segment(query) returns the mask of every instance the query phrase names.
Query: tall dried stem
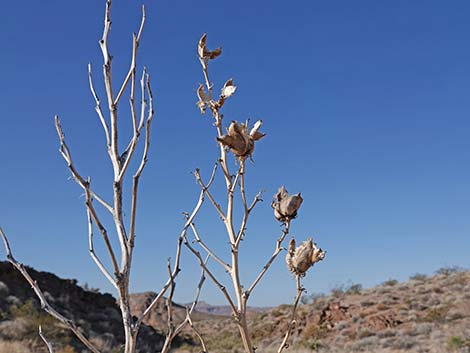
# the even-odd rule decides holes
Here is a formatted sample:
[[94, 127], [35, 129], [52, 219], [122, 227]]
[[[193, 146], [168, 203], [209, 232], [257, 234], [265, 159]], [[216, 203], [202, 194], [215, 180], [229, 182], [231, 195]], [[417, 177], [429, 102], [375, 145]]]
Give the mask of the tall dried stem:
[[[228, 98], [232, 96], [236, 89], [231, 79], [225, 83], [218, 98], [214, 97], [213, 84], [210, 80], [209, 67], [210, 62], [221, 54], [221, 47], [214, 50], [208, 50], [206, 43], [207, 38], [205, 34], [201, 37], [198, 46], [198, 53], [204, 79], [204, 84], [200, 84], [197, 92], [199, 100], [197, 104], [203, 115], [207, 109], [211, 112], [216, 130], [216, 138], [219, 143], [219, 160], [226, 188], [222, 203], [217, 199], [210, 189], [210, 184], [205, 184], [198, 169], [195, 174], [196, 180], [202, 191], [206, 195], [225, 227], [230, 248], [231, 258], [229, 262], [225, 261], [208, 246], [200, 232], [193, 222], [191, 229], [194, 236], [194, 242], [211, 258], [227, 272], [232, 283], [233, 298], [226, 289], [221, 279], [215, 277], [213, 273], [203, 261], [202, 256], [194, 246], [188, 242], [184, 243], [196, 257], [201, 267], [220, 290], [232, 309], [232, 313], [239, 330], [245, 353], [253, 353], [255, 349], [252, 343], [252, 339], [247, 320], [247, 309], [250, 296], [283, 249], [282, 245], [290, 230], [291, 221], [296, 215], [297, 210], [302, 202], [300, 195], [292, 196], [288, 199], [288, 213], [283, 214], [278, 219], [285, 225], [281, 235], [276, 242], [274, 251], [272, 255], [250, 285], [246, 287], [242, 284], [242, 277], [240, 271], [240, 260], [241, 242], [246, 236], [247, 225], [251, 214], [258, 202], [262, 200], [262, 192], [257, 193], [252, 202], [248, 203], [245, 189], [246, 161], [253, 153], [256, 141], [266, 136], [258, 131], [261, 126], [261, 121], [256, 122], [249, 131], [249, 122], [240, 123], [233, 121], [228, 125], [226, 135], [223, 130], [223, 116], [221, 109]], [[229, 151], [233, 153], [238, 166], [235, 173], [231, 173], [228, 156]], [[234, 216], [236, 207], [240, 207], [242, 216], [238, 226]], [[295, 308], [301, 295], [300, 277], [297, 276], [298, 290]], [[291, 333], [289, 329], [282, 346], [286, 346]], [[240, 205], [236, 202], [235, 193], [240, 195]], [[293, 318], [289, 326], [293, 325]], [[286, 206], [284, 200], [282, 206]]]
[[[140, 109], [136, 103], [136, 79], [137, 55], [146, 19], [145, 7], [142, 7], [142, 16], [138, 31], [132, 37], [131, 63], [123, 81], [119, 86], [116, 96], [113, 81], [112, 57], [108, 46], [111, 27], [111, 12], [112, 0], [106, 0], [103, 33], [99, 43], [103, 59], [103, 82], [106, 95], [107, 111], [104, 110], [93, 81], [91, 64], [88, 65], [88, 78], [90, 90], [95, 103], [95, 109], [104, 133], [107, 151], [114, 175], [109, 183], [112, 190], [112, 200], [108, 202], [91, 187], [91, 179], [80, 174], [73, 161], [71, 151], [66, 142], [65, 136], [58, 115], [54, 120], [60, 144], [60, 152], [74, 180], [83, 189], [85, 196], [85, 206], [87, 218], [89, 254], [99, 270], [117, 291], [118, 302], [122, 317], [125, 340], [124, 345], [124, 353], [132, 353], [136, 352], [137, 335], [143, 322], [170, 287], [172, 298], [176, 277], [180, 270], [179, 265], [182, 245], [187, 231], [204, 200], [203, 192], [178, 238], [176, 254], [173, 265], [168, 263], [168, 279], [159, 292], [140, 316], [135, 317], [131, 311], [129, 287], [135, 238], [139, 181], [147, 163], [149, 153], [151, 126], [154, 115], [154, 105], [149, 73], [144, 67], [140, 81]], [[73, 332], [88, 349], [95, 353], [100, 353], [77, 326], [70, 320], [55, 310], [46, 300], [43, 292], [27, 272], [26, 268], [14, 259], [5, 234], [0, 231], [7, 253], [7, 258], [21, 273], [31, 285], [45, 310], [60, 321]], [[129, 91], [130, 117], [132, 124], [132, 136], [122, 152], [119, 147], [119, 125], [118, 112], [119, 104], [126, 91]], [[124, 180], [131, 167], [131, 162], [135, 156], [141, 135], [144, 135], [143, 151], [132, 178], [132, 187], [128, 197], [124, 188]], [[94, 227], [98, 228], [111, 264], [111, 269], [106, 268], [105, 263], [95, 251], [93, 232]], [[99, 210], [95, 206], [95, 200], [112, 216], [113, 221], [109, 230], [105, 224]], [[124, 219], [123, 200], [130, 197], [131, 202], [129, 223]], [[176, 336], [170, 329], [167, 339], [168, 343]], [[119, 245], [119, 249], [114, 249], [114, 238]], [[50, 351], [53, 347], [48, 345]], [[41, 332], [41, 337], [46, 341]]]

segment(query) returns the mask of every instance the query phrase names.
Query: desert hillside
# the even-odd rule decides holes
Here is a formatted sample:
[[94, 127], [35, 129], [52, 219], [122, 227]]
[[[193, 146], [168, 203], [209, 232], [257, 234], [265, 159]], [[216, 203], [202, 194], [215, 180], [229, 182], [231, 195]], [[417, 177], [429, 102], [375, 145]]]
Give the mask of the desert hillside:
[[[385, 353], [412, 352], [421, 353], [470, 352], [470, 272], [451, 268], [443, 268], [431, 277], [419, 274], [413, 275], [407, 282], [399, 283], [394, 280], [388, 280], [376, 287], [363, 290], [359, 284], [335, 288], [329, 296], [311, 296], [298, 308], [297, 326], [289, 352], [381, 352]], [[251, 325], [259, 352], [276, 352], [291, 313], [291, 305], [282, 305], [265, 312], [255, 313], [251, 320]], [[208, 338], [210, 351], [225, 352], [242, 352], [237, 340], [235, 325], [229, 317], [218, 321], [210, 320], [197, 322], [198, 327]], [[196, 353], [197, 349], [185, 348]]]
[[[8, 262], [0, 262], [0, 353], [47, 353], [46, 349], [38, 334], [38, 326], [42, 325], [44, 333], [51, 341], [55, 343], [56, 353], [71, 353], [86, 352], [82, 344], [69, 331], [65, 329], [54, 319], [40, 309], [40, 305], [31, 288], [19, 273]], [[28, 267], [29, 272], [46, 294], [46, 298], [59, 312], [73, 319], [85, 332], [93, 343], [104, 353], [117, 353], [121, 351], [121, 344], [124, 339], [120, 311], [113, 296], [109, 294], [102, 294], [95, 290], [78, 286], [76, 280], [70, 279], [62, 279], [48, 272], [40, 272]], [[149, 326], [144, 325], [139, 333], [140, 339], [138, 347], [140, 353], [154, 353], [161, 349], [164, 337], [161, 332]], [[175, 346], [181, 345], [181, 340], [176, 340]]]
[[[316, 352], [412, 352], [421, 353], [470, 352], [470, 272], [446, 267], [430, 277], [416, 274], [403, 284], [391, 279], [371, 289], [364, 289], [358, 284], [335, 288], [329, 295], [312, 295], [303, 299], [297, 313], [297, 326], [288, 352], [297, 353]], [[0, 353], [18, 353], [47, 352], [37, 336], [37, 326], [42, 323], [45, 332], [56, 345], [58, 353], [76, 353], [84, 351], [80, 343], [54, 320], [41, 311], [31, 289], [22, 278], [8, 263], [0, 262]], [[61, 312], [74, 318], [104, 353], [120, 353], [120, 344], [123, 340], [118, 306], [111, 295], [80, 287], [75, 280], [64, 280], [50, 273], [30, 270], [32, 275], [47, 293], [48, 299]], [[236, 326], [225, 307], [218, 307], [202, 302], [200, 308], [193, 316], [195, 326], [205, 336], [210, 352], [229, 353], [241, 352]], [[274, 308], [252, 308], [249, 314], [250, 324], [258, 352], [276, 352], [291, 314], [291, 305], [282, 305]], [[167, 325], [165, 303], [163, 299], [147, 320], [142, 332], [139, 353], [158, 352], [162, 345], [163, 333]], [[174, 344], [174, 352], [201, 352], [189, 330]], [[139, 313], [153, 297], [153, 292], [133, 294], [131, 304], [135, 313]], [[174, 304], [174, 323], [183, 319], [186, 311], [185, 306]]]

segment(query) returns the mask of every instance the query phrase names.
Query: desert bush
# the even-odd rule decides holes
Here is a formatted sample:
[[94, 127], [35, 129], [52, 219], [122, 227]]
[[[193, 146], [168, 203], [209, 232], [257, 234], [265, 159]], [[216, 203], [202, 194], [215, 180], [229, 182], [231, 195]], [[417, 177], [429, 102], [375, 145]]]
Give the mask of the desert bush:
[[389, 307], [384, 303], [379, 303], [376, 308], [377, 308], [378, 311], [383, 311], [388, 309]]
[[416, 273], [409, 277], [410, 281], [411, 280], [422, 282], [423, 282], [428, 278], [426, 274], [418, 273]]
[[425, 316], [422, 317], [422, 321], [427, 322], [444, 322], [447, 314], [449, 311], [449, 306], [446, 305], [442, 305], [434, 308], [429, 308], [426, 313]]
[[438, 275], [449, 276], [458, 272], [462, 269], [457, 266], [444, 266], [446, 267], [442, 267], [435, 271], [436, 274]]
[[416, 346], [417, 342], [416, 339], [413, 338], [409, 336], [398, 336], [393, 342], [393, 348], [401, 350], [408, 350]]
[[347, 287], [345, 291], [347, 295], [348, 294], [351, 295], [356, 295], [361, 294], [362, 290], [363, 292], [363, 287], [361, 284], [357, 283], [358, 284], [352, 284]]
[[399, 282], [395, 279], [388, 279], [387, 281], [383, 282], [383, 285], [386, 286], [394, 286], [398, 284]]
[[344, 296], [345, 292], [345, 288], [344, 285], [340, 284], [336, 285], [331, 289], [331, 295], [336, 298], [340, 298], [340, 297]]
[[328, 330], [326, 326], [317, 324], [315, 323], [307, 323], [307, 324], [302, 332], [302, 336], [304, 339], [311, 340], [318, 340], [326, 337]]
[[459, 350], [463, 348], [470, 348], [470, 340], [462, 338], [463, 337], [457, 336], [453, 336], [451, 337], [450, 337], [447, 343], [448, 349], [453, 351], [455, 350]]
[[354, 351], [362, 351], [371, 349], [374, 347], [378, 346], [379, 342], [379, 338], [375, 336], [368, 336], [360, 339], [356, 341], [351, 344], [351, 350]]
[[360, 302], [361, 306], [365, 307], [369, 307], [375, 305], [376, 303], [376, 302], [370, 299], [365, 299]]

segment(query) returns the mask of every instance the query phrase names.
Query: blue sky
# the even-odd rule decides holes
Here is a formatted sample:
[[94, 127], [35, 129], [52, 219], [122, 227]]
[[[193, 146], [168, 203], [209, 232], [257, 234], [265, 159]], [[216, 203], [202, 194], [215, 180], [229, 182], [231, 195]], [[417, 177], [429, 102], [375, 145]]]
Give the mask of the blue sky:
[[[202, 33], [207, 32], [209, 47], [223, 46], [223, 55], [211, 64], [211, 74], [217, 88], [232, 76], [239, 88], [224, 110], [226, 121], [263, 118], [266, 137], [256, 145], [253, 164], [248, 165], [247, 192], [253, 196], [260, 189], [266, 190], [265, 201], [257, 207], [241, 250], [243, 279], [247, 285], [271, 254], [281, 229], [273, 218], [269, 200], [281, 184], [292, 192], [302, 191], [305, 201], [291, 231], [299, 240], [311, 235], [328, 251], [326, 260], [309, 273], [304, 283], [309, 293], [323, 291], [349, 281], [369, 286], [391, 278], [404, 279], [416, 272], [431, 273], [441, 266], [469, 266], [470, 232], [470, 96], [469, 1], [299, 1], [292, 3], [277, 1], [152, 1], [147, 4], [148, 20], [142, 40], [138, 64], [146, 64], [152, 76], [156, 108], [150, 162], [143, 176], [136, 255], [132, 285], [134, 291], [159, 289], [165, 277], [165, 259], [174, 254], [175, 242], [183, 223], [181, 212], [192, 209], [199, 191], [190, 172], [198, 166], [206, 176], [216, 158], [217, 148], [210, 116], [201, 116], [197, 110], [195, 89], [203, 79], [196, 55], [196, 43]], [[71, 180], [60, 154], [53, 124], [53, 114], [59, 114], [77, 165], [105, 195], [109, 195], [111, 167], [106, 158], [103, 137], [88, 88], [86, 68], [91, 61], [98, 86], [102, 61], [97, 41], [101, 36], [104, 1], [86, 0], [78, 2], [45, 0], [3, 3], [0, 18], [2, 85], [0, 98], [1, 134], [0, 224], [7, 232], [17, 258], [28, 264], [111, 292], [111, 288], [88, 257], [86, 219], [80, 189]], [[140, 2], [115, 0], [112, 14], [111, 51], [114, 56], [115, 83], [123, 79], [130, 57], [131, 32], [137, 30], [140, 19]], [[295, 284], [285, 268], [282, 254], [252, 298], [252, 305], [271, 305], [292, 301]], [[217, 217], [209, 206], [202, 211], [197, 223], [209, 243], [223, 254], [227, 243]], [[181, 302], [191, 301], [199, 269], [191, 255], [185, 251], [176, 299]], [[204, 299], [212, 303], [224, 303], [216, 289], [208, 283], [204, 290]], [[125, 121], [127, 105], [124, 101], [121, 116]]]

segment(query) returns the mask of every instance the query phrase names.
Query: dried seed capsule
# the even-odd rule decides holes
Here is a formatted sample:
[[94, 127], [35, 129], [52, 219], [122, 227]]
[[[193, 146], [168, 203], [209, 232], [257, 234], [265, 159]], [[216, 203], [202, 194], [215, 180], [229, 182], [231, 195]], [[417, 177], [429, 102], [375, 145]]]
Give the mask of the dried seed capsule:
[[273, 201], [272, 206], [274, 210], [274, 214], [276, 219], [282, 222], [295, 218], [297, 216], [297, 212], [301, 205], [303, 200], [300, 193], [293, 195], [289, 195], [287, 191], [284, 186], [279, 188], [278, 193], [274, 197], [275, 200]]
[[262, 123], [260, 119], [255, 124], [254, 128], [248, 133], [248, 123], [240, 124], [236, 121], [232, 121], [232, 122], [227, 130], [227, 134], [221, 137], [217, 137], [217, 141], [218, 141], [223, 145], [229, 147], [236, 157], [241, 158], [246, 158], [247, 156], [251, 156], [254, 150], [254, 142], [260, 139], [266, 135], [258, 132], [258, 130]]
[[293, 273], [297, 275], [304, 275], [308, 269], [318, 262], [324, 259], [326, 253], [320, 248], [318, 248], [311, 238], [309, 238], [296, 248], [294, 238], [290, 242], [288, 252], [286, 256], [286, 260], [287, 268]]

